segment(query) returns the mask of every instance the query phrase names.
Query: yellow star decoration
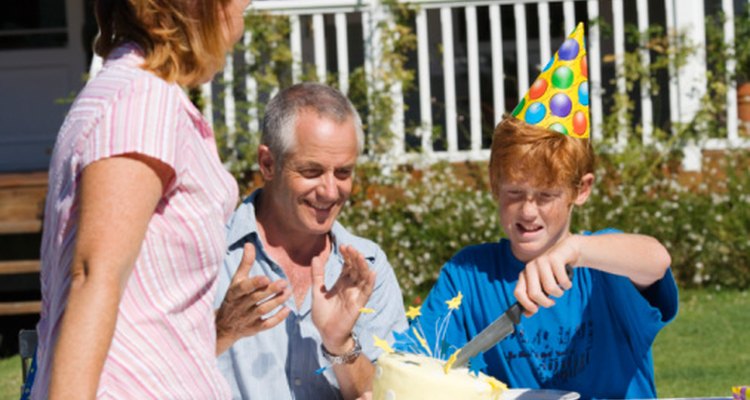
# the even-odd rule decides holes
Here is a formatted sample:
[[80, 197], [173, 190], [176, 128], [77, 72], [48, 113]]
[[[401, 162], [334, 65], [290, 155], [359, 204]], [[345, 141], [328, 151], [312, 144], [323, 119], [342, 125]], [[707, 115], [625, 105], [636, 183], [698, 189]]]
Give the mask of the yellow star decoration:
[[486, 377], [486, 382], [490, 385], [493, 392], [499, 391], [503, 391], [507, 390], [507, 385], [493, 377], [489, 376]]
[[421, 306], [413, 307], [415, 306], [410, 306], [408, 311], [406, 312], [406, 316], [411, 320], [415, 319], [416, 317], [421, 316]]
[[381, 348], [383, 350], [387, 353], [393, 353], [394, 351], [391, 347], [386, 340], [380, 338], [376, 335], [373, 334], [374, 341], [374, 345], [377, 347]]
[[457, 358], [457, 355], [460, 353], [461, 349], [458, 349], [457, 351], [452, 354], [446, 362], [443, 367], [445, 374], [449, 374], [448, 373], [452, 366], [455, 362]]
[[375, 312], [375, 310], [371, 308], [367, 308], [363, 307], [359, 309], [359, 312], [362, 314], [370, 314]]
[[432, 357], [432, 353], [425, 339], [420, 335], [416, 329], [417, 328], [412, 327], [412, 331], [422, 347], [426, 350], [429, 356]]
[[462, 293], [459, 291], [457, 296], [448, 301], [446, 301], [446, 303], [451, 310], [458, 309], [462, 301]]

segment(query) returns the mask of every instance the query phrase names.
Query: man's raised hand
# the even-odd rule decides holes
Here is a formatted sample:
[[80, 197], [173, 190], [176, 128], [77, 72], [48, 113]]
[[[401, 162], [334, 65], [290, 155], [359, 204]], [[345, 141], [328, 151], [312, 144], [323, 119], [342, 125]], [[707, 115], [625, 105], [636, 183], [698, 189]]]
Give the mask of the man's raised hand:
[[282, 305], [290, 298], [291, 292], [285, 279], [272, 282], [265, 276], [250, 277], [249, 272], [255, 260], [255, 248], [251, 243], [245, 243], [243, 251], [243, 256], [239, 266], [231, 280], [226, 296], [216, 314], [217, 346], [217, 355], [222, 353], [238, 340], [244, 337], [251, 336], [276, 326], [288, 316], [290, 311], [287, 307], [282, 307], [275, 315], [267, 316], [269, 312]]
[[324, 277], [325, 273], [324, 260], [314, 260], [312, 267], [312, 317], [314, 325], [318, 328], [324, 345], [328, 351], [337, 354], [342, 354], [351, 349], [350, 335], [360, 313], [360, 309], [366, 305], [373, 291], [375, 282], [375, 272], [370, 269], [368, 264], [362, 255], [351, 246], [341, 245], [340, 249], [344, 262], [340, 276], [330, 290], [326, 290]]

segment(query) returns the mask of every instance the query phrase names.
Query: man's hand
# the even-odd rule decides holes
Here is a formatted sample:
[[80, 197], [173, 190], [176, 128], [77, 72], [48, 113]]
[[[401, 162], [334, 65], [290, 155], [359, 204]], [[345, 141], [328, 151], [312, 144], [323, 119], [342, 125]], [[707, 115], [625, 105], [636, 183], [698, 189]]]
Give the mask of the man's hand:
[[354, 345], [350, 337], [353, 328], [359, 316], [360, 309], [365, 306], [373, 291], [375, 280], [375, 272], [371, 271], [363, 256], [351, 246], [341, 246], [340, 250], [345, 262], [341, 274], [336, 282], [330, 290], [326, 290], [324, 277], [325, 273], [324, 259], [314, 259], [312, 265], [312, 320], [321, 335], [323, 344], [328, 351], [334, 354], [342, 354], [352, 349]]
[[570, 236], [549, 249], [541, 255], [527, 263], [525, 268], [520, 274], [514, 294], [519, 303], [524, 309], [524, 314], [528, 317], [536, 313], [540, 306], [547, 308], [554, 306], [555, 302], [552, 297], [561, 297], [565, 290], [572, 288], [572, 283], [566, 272], [566, 264], [577, 265], [578, 251]]
[[222, 353], [238, 340], [244, 337], [251, 336], [276, 326], [289, 315], [290, 310], [284, 307], [275, 314], [269, 317], [265, 317], [268, 313], [277, 307], [284, 304], [291, 295], [291, 293], [285, 280], [270, 281], [268, 277], [264, 276], [249, 277], [249, 272], [255, 260], [255, 247], [247, 242], [244, 246], [243, 256], [239, 266], [232, 279], [225, 297], [216, 315], [217, 345], [217, 355]]

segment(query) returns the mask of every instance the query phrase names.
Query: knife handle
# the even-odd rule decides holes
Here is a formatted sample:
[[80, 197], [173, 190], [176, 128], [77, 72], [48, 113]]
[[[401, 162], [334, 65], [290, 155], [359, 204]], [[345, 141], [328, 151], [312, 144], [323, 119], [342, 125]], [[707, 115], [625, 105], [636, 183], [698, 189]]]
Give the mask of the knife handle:
[[573, 278], [573, 268], [570, 264], [566, 264], [565, 267], [566, 273], [569, 279], [572, 280]]
[[505, 313], [510, 319], [512, 321], [514, 325], [518, 325], [519, 321], [520, 323], [520, 318], [522, 314], [525, 310], [518, 302], [515, 302], [511, 307], [507, 309]]

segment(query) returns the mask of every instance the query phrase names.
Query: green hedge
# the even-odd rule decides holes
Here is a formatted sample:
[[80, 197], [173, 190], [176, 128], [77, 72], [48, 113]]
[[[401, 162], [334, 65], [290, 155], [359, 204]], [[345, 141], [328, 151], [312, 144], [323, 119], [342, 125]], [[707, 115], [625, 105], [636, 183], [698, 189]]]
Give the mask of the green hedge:
[[[639, 145], [617, 154], [600, 154], [597, 169], [597, 182], [592, 197], [585, 206], [574, 211], [573, 232], [613, 227], [625, 231], [652, 235], [666, 245], [672, 257], [675, 275], [681, 287], [750, 288], [750, 176], [747, 172], [750, 162], [747, 152], [725, 152], [717, 162], [708, 163], [701, 175], [680, 174], [675, 171], [680, 160], [678, 155], [663, 154]], [[375, 165], [365, 165], [358, 169], [356, 192], [339, 220], [354, 232], [377, 242], [382, 246], [394, 267], [407, 299], [426, 293], [434, 282], [443, 263], [465, 245], [498, 240], [502, 235], [497, 216], [497, 208], [488, 189], [486, 163], [455, 165], [439, 164], [416, 170], [409, 168], [383, 172]]]
[[[719, 162], [708, 162], [699, 177], [678, 173], [684, 147], [710, 138], [727, 137], [726, 91], [745, 70], [738, 70], [738, 77], [727, 72], [729, 59], [742, 66], [750, 48], [743, 40], [727, 45], [722, 36], [723, 15], [707, 19], [707, 60], [713, 68], [707, 72], [708, 90], [702, 100], [703, 107], [690, 122], [655, 126], [651, 136], [661, 150], [640, 143], [641, 123], [635, 112], [640, 85], [647, 83], [654, 95], [660, 91], [659, 80], [669, 69], [680, 69], [695, 50], [680, 31], [670, 37], [664, 28], [656, 25], [643, 32], [632, 26], [627, 26], [629, 43], [620, 77], [625, 78], [627, 93], [610, 93], [605, 99], [607, 105], [596, 146], [600, 158], [597, 171], [597, 186], [589, 203], [574, 213], [573, 231], [601, 229], [607, 227], [652, 235], [664, 243], [671, 253], [675, 274], [682, 287], [750, 288], [750, 173], [750, 158], [746, 151], [725, 152]], [[413, 87], [414, 71], [408, 68], [408, 57], [417, 42], [410, 23], [414, 10], [394, 0], [384, 0], [394, 24], [381, 22], [383, 53], [368, 78], [361, 67], [351, 72], [349, 96], [365, 118], [370, 159], [380, 162], [358, 166], [357, 189], [340, 220], [354, 232], [374, 240], [384, 248], [396, 270], [407, 299], [425, 293], [432, 286], [442, 264], [465, 245], [497, 240], [501, 236], [495, 204], [487, 188], [486, 164], [396, 166], [386, 155], [391, 145], [391, 85], [399, 83], [406, 94]], [[291, 52], [285, 38], [290, 26], [286, 17], [251, 13], [245, 22], [254, 39], [248, 47], [237, 47], [252, 54], [257, 63], [234, 70], [238, 76], [251, 75], [258, 84], [258, 93], [270, 94], [291, 82]], [[216, 130], [221, 157], [240, 182], [253, 176], [258, 132], [250, 132], [243, 120], [231, 136], [218, 117]], [[249, 109], [257, 108], [259, 118], [265, 106], [262, 101], [236, 103], [237, 114], [250, 119]], [[750, 27], [747, 10], [734, 20], [738, 40]], [[310, 65], [302, 65], [305, 80], [317, 80]], [[646, 48], [651, 58], [646, 68], [640, 58]], [[630, 142], [623, 148], [615, 133], [622, 133]], [[612, 32], [602, 20], [588, 22], [602, 24], [603, 33]], [[326, 76], [326, 81], [336, 86], [336, 77]]]

